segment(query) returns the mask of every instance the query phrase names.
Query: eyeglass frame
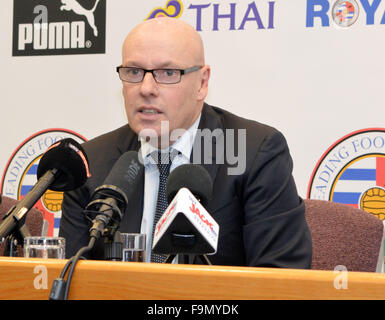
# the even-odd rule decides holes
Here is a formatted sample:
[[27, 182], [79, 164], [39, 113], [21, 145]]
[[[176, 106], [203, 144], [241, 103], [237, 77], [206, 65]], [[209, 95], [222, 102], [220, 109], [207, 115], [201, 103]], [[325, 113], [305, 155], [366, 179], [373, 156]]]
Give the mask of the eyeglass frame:
[[[119, 76], [120, 80], [129, 83], [141, 83], [144, 79], [146, 73], [150, 72], [152, 75], [156, 83], [163, 84], [176, 84], [181, 82], [182, 76], [183, 75], [194, 72], [199, 70], [204, 67], [202, 66], [195, 66], [188, 68], [184, 69], [170, 68], [168, 68], [146, 69], [137, 67], [132, 67], [120, 65], [116, 67], [116, 70]], [[179, 81], [175, 82], [168, 83], [162, 82], [158, 82], [153, 72], [159, 70], [173, 70], [180, 71], [180, 76]], [[142, 70], [144, 71], [143, 76], [141, 80], [137, 82], [133, 82], [125, 80], [124, 80], [120, 77], [120, 73], [119, 70], [123, 68], [132, 68]]]

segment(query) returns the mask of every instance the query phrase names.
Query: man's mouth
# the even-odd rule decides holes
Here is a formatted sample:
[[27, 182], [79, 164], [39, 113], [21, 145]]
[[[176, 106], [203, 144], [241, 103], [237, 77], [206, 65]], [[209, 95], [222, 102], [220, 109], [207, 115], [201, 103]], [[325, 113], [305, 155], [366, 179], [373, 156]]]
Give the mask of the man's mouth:
[[160, 109], [155, 106], [151, 106], [149, 105], [147, 106], [143, 106], [138, 109], [139, 112], [145, 115], [155, 115], [160, 114], [162, 113]]
[[156, 114], [161, 113], [156, 110], [152, 109], [144, 109], [139, 111], [144, 114]]

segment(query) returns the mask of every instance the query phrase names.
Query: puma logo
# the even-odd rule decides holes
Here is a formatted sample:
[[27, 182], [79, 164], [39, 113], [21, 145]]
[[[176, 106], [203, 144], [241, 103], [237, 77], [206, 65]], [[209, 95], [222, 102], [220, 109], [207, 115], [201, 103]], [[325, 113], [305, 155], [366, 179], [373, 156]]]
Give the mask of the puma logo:
[[70, 11], [72, 10], [75, 13], [79, 15], [84, 15], [93, 31], [94, 36], [97, 37], [98, 35], [98, 30], [95, 24], [94, 12], [100, 0], [96, 0], [95, 4], [91, 10], [88, 10], [83, 7], [75, 0], [61, 0], [61, 1], [63, 5], [60, 6], [60, 10], [63, 11], [63, 10]]

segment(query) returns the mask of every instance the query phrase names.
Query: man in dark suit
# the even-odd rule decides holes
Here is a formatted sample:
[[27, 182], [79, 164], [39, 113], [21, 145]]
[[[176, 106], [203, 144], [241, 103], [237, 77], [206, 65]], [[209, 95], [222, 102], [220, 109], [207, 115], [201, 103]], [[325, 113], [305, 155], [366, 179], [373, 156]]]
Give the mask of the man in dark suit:
[[[213, 182], [213, 196], [206, 208], [219, 225], [219, 237], [217, 253], [209, 258], [212, 264], [268, 267], [309, 268], [311, 264], [311, 238], [305, 218], [304, 202], [298, 196], [292, 174], [292, 162], [287, 144], [282, 134], [273, 128], [256, 122], [238, 117], [224, 110], [203, 103], [207, 93], [211, 67], [205, 65], [202, 41], [199, 35], [191, 26], [177, 19], [161, 18], [143, 22], [128, 35], [123, 46], [123, 61], [118, 73], [122, 81], [128, 125], [94, 139], [83, 145], [90, 161], [91, 177], [84, 186], [74, 191], [65, 193], [63, 202], [60, 235], [66, 238], [66, 256], [71, 257], [83, 246], [88, 245], [90, 224], [83, 212], [94, 189], [102, 184], [114, 164], [123, 153], [129, 150], [144, 151], [148, 138], [152, 148], [166, 149], [175, 147], [189, 162], [200, 163], [209, 173]], [[144, 227], [154, 220], [153, 191], [150, 187], [159, 176], [151, 175], [151, 167], [145, 167], [145, 174], [136, 195], [126, 211], [120, 226], [120, 232], [144, 232], [151, 238], [150, 228]], [[181, 141], [187, 141], [183, 133], [176, 141], [170, 138], [172, 133], [179, 129], [190, 131], [198, 129], [213, 133], [209, 164], [203, 135], [196, 134], [192, 144], [185, 150], [179, 151]], [[103, 258], [103, 246], [100, 242], [90, 254], [90, 258]], [[166, 120], [168, 131], [162, 130], [162, 125]], [[233, 155], [229, 158], [230, 146], [234, 146]]]

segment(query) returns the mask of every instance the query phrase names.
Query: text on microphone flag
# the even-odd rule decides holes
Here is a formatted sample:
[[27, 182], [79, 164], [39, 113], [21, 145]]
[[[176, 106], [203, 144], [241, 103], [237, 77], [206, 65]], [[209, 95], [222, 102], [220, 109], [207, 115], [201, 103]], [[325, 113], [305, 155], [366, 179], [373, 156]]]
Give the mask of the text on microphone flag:
[[213, 249], [217, 247], [218, 236], [219, 230], [219, 226], [202, 205], [187, 188], [181, 188], [176, 195], [165, 212], [156, 225], [156, 230], [153, 241], [153, 248], [154, 248], [173, 221], [179, 214], [183, 214], [198, 230], [203, 233], [204, 238], [208, 240]]

